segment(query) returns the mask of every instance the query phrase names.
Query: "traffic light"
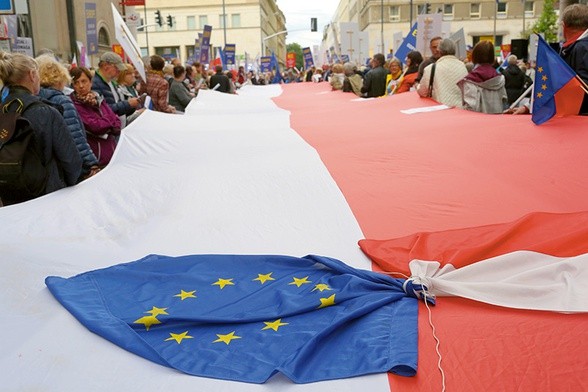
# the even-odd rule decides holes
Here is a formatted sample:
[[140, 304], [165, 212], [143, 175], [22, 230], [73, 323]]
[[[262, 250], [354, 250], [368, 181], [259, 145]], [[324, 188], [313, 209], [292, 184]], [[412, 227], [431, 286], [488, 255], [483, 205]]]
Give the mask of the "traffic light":
[[160, 10], [156, 10], [155, 13], [155, 20], [157, 24], [161, 27], [162, 27], [163, 23], [161, 14]]
[[431, 12], [431, 4], [429, 3], [425, 3], [425, 14], [430, 14]]
[[171, 29], [173, 26], [173, 19], [171, 15], [167, 15], [167, 24]]
[[311, 18], [311, 32], [317, 32], [317, 18]]

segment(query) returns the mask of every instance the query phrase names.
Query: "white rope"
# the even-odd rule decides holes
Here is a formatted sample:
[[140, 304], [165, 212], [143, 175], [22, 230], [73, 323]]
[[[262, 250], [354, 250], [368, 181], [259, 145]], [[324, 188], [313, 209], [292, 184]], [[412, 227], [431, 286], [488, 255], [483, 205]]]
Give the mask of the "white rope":
[[[433, 337], [436, 341], [435, 350], [437, 354], [438, 358], [437, 366], [441, 374], [442, 378], [442, 392], [446, 392], [446, 382], [445, 373], [441, 364], [442, 360], [442, 355], [439, 348], [440, 346], [440, 340], [436, 334], [436, 329], [433, 323], [432, 318], [432, 313], [427, 300], [428, 297], [434, 299], [436, 297], [429, 295], [427, 289], [423, 285], [422, 295], [423, 293], [422, 299], [428, 311], [428, 318], [429, 324], [431, 328]], [[401, 276], [407, 279], [411, 278], [401, 272], [383, 271], [379, 272], [389, 275]]]

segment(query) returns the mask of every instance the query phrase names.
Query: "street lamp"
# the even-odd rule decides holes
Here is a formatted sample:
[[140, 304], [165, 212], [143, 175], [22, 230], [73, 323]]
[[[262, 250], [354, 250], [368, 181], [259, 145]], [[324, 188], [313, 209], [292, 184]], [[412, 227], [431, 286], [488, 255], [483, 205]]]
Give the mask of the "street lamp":
[[223, 17], [223, 25], [224, 43], [225, 48], [226, 46], [227, 41], [226, 34], [226, 26], [227, 20], [226, 16], [225, 0], [222, 1]]

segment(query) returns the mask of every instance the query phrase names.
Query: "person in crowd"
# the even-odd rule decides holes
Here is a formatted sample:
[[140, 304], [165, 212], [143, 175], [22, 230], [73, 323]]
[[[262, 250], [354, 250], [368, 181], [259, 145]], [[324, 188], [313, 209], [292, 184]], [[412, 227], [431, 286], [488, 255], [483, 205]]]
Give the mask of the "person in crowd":
[[163, 68], [163, 75], [165, 80], [171, 85], [172, 79], [173, 81], [173, 69], [174, 65], [172, 64], [165, 64]]
[[138, 84], [136, 76], [137, 72], [134, 66], [130, 64], [125, 64], [126, 68], [125, 70], [121, 71], [117, 79], [117, 88], [119, 96], [121, 100], [129, 100], [133, 98], [139, 98], [140, 104], [134, 113], [126, 117], [126, 124], [128, 125], [146, 110], [143, 107], [143, 99], [140, 97], [136, 87]]
[[422, 97], [431, 97], [436, 101], [442, 104], [453, 107], [462, 107], [462, 97], [457, 82], [463, 79], [468, 73], [464, 63], [455, 57], [456, 49], [455, 43], [450, 39], [443, 39], [439, 44], [439, 49], [441, 56], [436, 62], [431, 64], [425, 68], [423, 75], [417, 89], [418, 94]]
[[323, 81], [323, 72], [321, 68], [317, 68], [313, 74], [312, 77], [312, 81], [316, 83], [319, 83]]
[[206, 78], [202, 69], [202, 66], [200, 62], [194, 62], [192, 66], [194, 71], [193, 74], [194, 84], [196, 89], [203, 88], [205, 88], [206, 84]]
[[[61, 113], [55, 108], [47, 104], [40, 103], [41, 99], [37, 96], [40, 90], [40, 80], [38, 64], [33, 58], [19, 53], [9, 53], [0, 51], [0, 79], [3, 85], [2, 94], [2, 105], [11, 104], [7, 109], [11, 109], [13, 105], [17, 105], [19, 99], [27, 108], [21, 115], [29, 121], [35, 133], [36, 139], [42, 153], [42, 159], [47, 170], [46, 186], [40, 194], [46, 194], [77, 183], [82, 170], [82, 160]], [[9, 205], [28, 200], [19, 195], [5, 193], [0, 196], [0, 204]]]
[[118, 76], [120, 72], [126, 70], [126, 67], [119, 55], [113, 52], [106, 52], [101, 55], [96, 73], [91, 80], [92, 84], [91, 89], [95, 91], [103, 97], [114, 113], [118, 115], [123, 126], [126, 124], [126, 115], [132, 115], [141, 104], [139, 98], [132, 98], [128, 100], [121, 100], [114, 82]]
[[185, 68], [181, 65], [175, 65], [174, 68], [174, 79], [170, 86], [169, 97], [169, 101], [170, 105], [175, 106], [176, 112], [184, 112], [186, 107], [190, 102], [194, 96], [186, 88], [183, 82], [185, 78]]
[[71, 83], [71, 78], [66, 68], [52, 56], [48, 55], [41, 55], [36, 60], [39, 66], [40, 85], [41, 85], [39, 96], [44, 99], [61, 108], [63, 117], [82, 160], [82, 169], [81, 178], [87, 178], [95, 174], [99, 171], [98, 161], [87, 141], [86, 133], [81, 119], [70, 97], [63, 93], [64, 88]]
[[372, 58], [372, 69], [366, 74], [361, 91], [366, 97], [377, 97], [384, 96], [386, 92], [386, 79], [388, 71], [383, 67], [385, 63], [385, 58], [383, 54], [379, 53]]
[[247, 80], [246, 73], [245, 75], [245, 70], [243, 66], [239, 66], [238, 71], [236, 84], [237, 88], [239, 88], [243, 85], [244, 85]]
[[[578, 75], [583, 80], [585, 87], [588, 83], [588, 5], [584, 4], [573, 4], [566, 7], [562, 13], [561, 17], [563, 33], [565, 40], [560, 54], [563, 59]], [[580, 112], [582, 114], [588, 114], [588, 93], [584, 97]]]
[[522, 94], [525, 90], [526, 76], [524, 72], [520, 68], [518, 65], [518, 59], [516, 55], [510, 55], [507, 60], [508, 64], [506, 68], [501, 71], [505, 78], [505, 86], [508, 98], [508, 103], [509, 105], [516, 101]]
[[495, 59], [494, 46], [490, 41], [480, 41], [474, 47], [472, 51], [472, 60], [474, 64], [473, 70], [466, 75], [458, 84], [462, 92], [463, 107], [468, 110], [485, 113], [496, 114], [502, 113], [507, 102], [507, 94], [505, 88], [505, 79], [502, 74], [498, 74], [493, 65]]
[[361, 89], [363, 85], [363, 78], [361, 72], [357, 71], [357, 66], [352, 62], [348, 62], [343, 65], [344, 71], [345, 76], [343, 86], [343, 92], [352, 92], [360, 97], [362, 96]]
[[397, 87], [401, 80], [402, 74], [403, 76], [402, 64], [398, 58], [394, 57], [389, 60], [387, 69], [388, 68], [389, 72], [386, 78], [386, 95], [393, 95]]
[[215, 67], [215, 74], [210, 77], [210, 88], [218, 91], [224, 93], [230, 93], [231, 87], [229, 78], [223, 73], [223, 68], [220, 64]]
[[431, 39], [430, 42], [429, 47], [431, 51], [432, 55], [428, 58], [423, 61], [419, 67], [419, 71], [415, 82], [419, 83], [422, 78], [425, 68], [429, 65], [437, 61], [441, 56], [439, 48], [440, 43], [442, 38], [438, 36]]
[[305, 78], [305, 82], [312, 82], [313, 72], [314, 74], [315, 68], [314, 66], [311, 66], [309, 70], [308, 68], [306, 71]]
[[345, 77], [343, 64], [338, 63], [333, 65], [332, 69], [332, 73], [329, 82], [332, 86], [332, 90], [342, 90]]
[[147, 81], [141, 85], [139, 92], [141, 94], [145, 93], [151, 97], [153, 108], [153, 110], [168, 113], [175, 113], [175, 108], [168, 104], [169, 83], [163, 78], [163, 69], [166, 61], [160, 55], [152, 55], [149, 59], [149, 70], [146, 75]]
[[418, 71], [419, 67], [423, 60], [422, 54], [418, 51], [412, 51], [407, 54], [406, 61], [406, 68], [400, 80], [392, 94], [397, 94], [407, 92], [416, 84], [416, 79], [418, 75]]
[[188, 91], [193, 92], [195, 91], [194, 72], [194, 71], [193, 67], [189, 65], [185, 67], [185, 72], [186, 72], [184, 81], [183, 82], [186, 86], [188, 90]]
[[114, 153], [116, 146], [116, 137], [120, 135], [121, 129], [121, 121], [99, 93], [92, 90], [91, 73], [86, 67], [75, 67], [69, 71], [72, 78], [74, 91], [71, 96], [73, 102], [81, 118], [88, 135], [88, 142], [98, 160], [99, 166], [104, 167], [109, 163]]

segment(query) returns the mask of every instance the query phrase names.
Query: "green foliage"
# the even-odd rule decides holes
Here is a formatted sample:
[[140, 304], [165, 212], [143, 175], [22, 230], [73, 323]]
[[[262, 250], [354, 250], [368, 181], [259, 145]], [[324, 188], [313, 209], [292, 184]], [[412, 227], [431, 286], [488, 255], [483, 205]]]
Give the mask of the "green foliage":
[[287, 52], [292, 52], [296, 53], [296, 66], [299, 70], [303, 69], [303, 52], [301, 46], [297, 43], [291, 43], [286, 46]]
[[539, 18], [533, 26], [533, 31], [537, 33], [543, 33], [544, 37], [547, 42], [557, 42], [557, 32], [558, 28], [557, 21], [558, 19], [554, 7], [554, 0], [545, 0], [543, 5], [543, 9], [541, 14]]

